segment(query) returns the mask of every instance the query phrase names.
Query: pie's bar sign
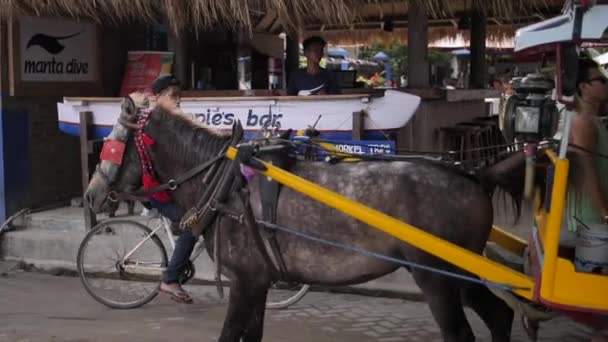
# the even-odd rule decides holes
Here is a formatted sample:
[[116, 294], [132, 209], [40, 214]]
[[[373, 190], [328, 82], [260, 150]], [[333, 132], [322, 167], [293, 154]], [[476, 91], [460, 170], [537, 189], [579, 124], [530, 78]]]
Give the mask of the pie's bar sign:
[[20, 19], [19, 34], [20, 78], [22, 82], [95, 82], [99, 78], [97, 65], [98, 59], [97, 27], [94, 23], [87, 21], [78, 21], [70, 19], [56, 18], [25, 17]]

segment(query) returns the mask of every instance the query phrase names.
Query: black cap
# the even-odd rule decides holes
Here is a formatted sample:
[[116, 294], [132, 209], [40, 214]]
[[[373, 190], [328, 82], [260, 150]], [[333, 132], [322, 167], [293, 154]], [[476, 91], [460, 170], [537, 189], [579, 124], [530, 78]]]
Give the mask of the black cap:
[[180, 82], [172, 75], [170, 74], [168, 75], [164, 75], [160, 76], [155, 80], [153, 82], [151, 86], [151, 89], [154, 95], [158, 95], [159, 94], [168, 88], [172, 86], [180, 86]]

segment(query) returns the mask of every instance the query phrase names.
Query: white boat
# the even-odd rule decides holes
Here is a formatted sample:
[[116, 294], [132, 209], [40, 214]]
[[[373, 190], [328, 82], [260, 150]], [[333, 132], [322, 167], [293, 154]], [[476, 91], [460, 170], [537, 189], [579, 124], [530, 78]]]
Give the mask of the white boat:
[[[416, 112], [421, 100], [418, 96], [394, 90], [386, 90], [384, 96], [376, 97], [367, 94], [355, 95], [299, 96], [254, 97], [226, 97], [182, 98], [180, 104], [182, 110], [193, 115], [198, 120], [213, 128], [221, 130], [230, 130], [235, 120], [240, 120], [245, 130], [245, 138], [250, 138], [260, 131], [264, 123], [271, 119], [280, 124], [280, 130], [292, 129], [296, 131], [305, 129], [314, 124], [322, 115], [315, 128], [320, 131], [323, 138], [338, 140], [352, 140], [353, 121], [352, 117], [354, 112], [364, 111], [364, 140], [385, 140], [389, 134], [405, 126]], [[80, 135], [79, 113], [86, 111], [92, 112], [93, 130], [93, 138], [102, 138], [109, 134], [118, 117], [122, 98], [73, 98], [67, 97], [57, 104], [60, 130], [71, 135]]]

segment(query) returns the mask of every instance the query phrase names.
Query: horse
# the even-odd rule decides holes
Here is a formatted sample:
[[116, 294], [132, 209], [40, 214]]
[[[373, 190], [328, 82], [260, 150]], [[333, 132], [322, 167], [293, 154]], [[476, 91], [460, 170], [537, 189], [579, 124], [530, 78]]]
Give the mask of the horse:
[[[515, 189], [503, 176], [512, 174], [508, 164], [490, 167], [474, 175], [434, 162], [416, 159], [407, 161], [337, 163], [298, 161], [291, 166], [290, 172], [417, 227], [478, 254], [484, 250], [493, 222], [492, 192], [499, 188], [515, 195], [522, 189]], [[205, 227], [202, 232], [209, 256], [221, 260], [221, 273], [230, 280], [229, 304], [219, 342], [262, 341], [267, 293], [273, 278], [272, 268], [263, 259], [263, 252], [257, 247], [254, 234], [241, 222], [220, 218]], [[280, 193], [276, 212], [277, 224], [328, 240], [423, 265], [465, 274], [462, 270], [438, 258], [358, 221], [287, 187], [283, 187]], [[474, 341], [475, 337], [465, 315], [464, 306], [470, 307], [482, 318], [495, 342], [510, 341], [514, 311], [483, 284], [457, 279], [413, 267], [408, 269], [420, 288], [445, 341], [454, 342]], [[208, 161], [219, 153], [232, 136], [214, 131], [173, 109], [158, 106], [153, 109], [143, 130], [155, 142], [148, 148], [159, 182], [167, 182]], [[366, 282], [394, 272], [401, 266], [304, 239], [278, 230], [275, 237], [289, 281], [326, 286], [342, 286]], [[109, 137], [125, 139], [126, 146], [121, 163], [101, 161], [88, 186], [85, 195], [92, 210], [98, 214], [112, 208], [111, 192], [134, 192], [142, 187], [142, 173], [133, 135], [139, 110], [131, 98], [125, 96], [119, 120]], [[172, 200], [185, 210], [192, 208], [205, 190], [204, 175], [200, 173], [171, 192]], [[262, 209], [259, 198], [260, 189], [257, 175], [245, 185], [249, 192], [249, 202], [255, 217], [260, 217]], [[243, 206], [238, 193], [232, 191], [225, 202], [225, 207], [242, 212]], [[215, 241], [220, 247], [214, 255]]]

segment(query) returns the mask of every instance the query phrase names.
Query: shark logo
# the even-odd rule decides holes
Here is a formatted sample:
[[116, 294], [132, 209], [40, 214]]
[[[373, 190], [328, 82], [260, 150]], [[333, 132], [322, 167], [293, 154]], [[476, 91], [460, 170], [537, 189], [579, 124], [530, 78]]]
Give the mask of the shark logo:
[[77, 33], [69, 35], [56, 37], [40, 33], [33, 35], [27, 43], [26, 50], [33, 46], [39, 46], [46, 51], [52, 55], [56, 55], [65, 49], [65, 46], [60, 43], [60, 41], [68, 39], [80, 35], [82, 31]]

